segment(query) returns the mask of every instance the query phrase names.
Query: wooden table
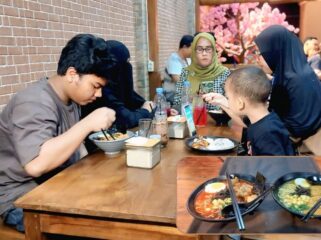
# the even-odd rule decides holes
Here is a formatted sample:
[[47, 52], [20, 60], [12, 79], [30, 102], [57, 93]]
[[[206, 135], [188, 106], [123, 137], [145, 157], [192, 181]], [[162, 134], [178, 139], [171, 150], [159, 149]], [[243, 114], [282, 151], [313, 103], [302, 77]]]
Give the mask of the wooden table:
[[[186, 204], [189, 197], [193, 190], [201, 184], [209, 179], [217, 177], [227, 157], [211, 156], [191, 156], [183, 158], [178, 164], [177, 169], [177, 226], [180, 231], [187, 233], [212, 234], [222, 234], [233, 233], [240, 234], [237, 228], [236, 221], [226, 222], [205, 222], [195, 219], [187, 210]], [[321, 224], [320, 220], [314, 219], [309, 220], [308, 224], [302, 223], [300, 219], [282, 209], [277, 204], [270, 195], [260, 207], [253, 215], [247, 215], [244, 217], [246, 229], [242, 234], [262, 234], [269, 233], [278, 234], [305, 233], [321, 233]], [[289, 161], [293, 163], [292, 168], [296, 168], [293, 164], [301, 161], [303, 157], [287, 157]], [[314, 156], [313, 159], [317, 166], [321, 169], [321, 157]], [[244, 160], [251, 162], [255, 158], [241, 157], [234, 157], [236, 161]], [[267, 159], [272, 157], [256, 157], [268, 162], [273, 159]], [[284, 160], [286, 157], [274, 157], [279, 159], [272, 160]], [[285, 234], [283, 239], [289, 239]], [[317, 167], [313, 163], [315, 172]], [[295, 163], [292, 159], [296, 158]], [[278, 171], [287, 171], [283, 169]], [[300, 171], [300, 168], [294, 171]]]
[[[177, 230], [176, 225], [176, 166], [179, 160], [186, 156], [198, 156], [198, 152], [192, 152], [185, 147], [184, 140], [170, 140], [167, 147], [161, 150], [161, 162], [152, 169], [130, 168], [126, 166], [124, 150], [119, 156], [111, 158], [100, 151], [86, 157], [76, 164], [63, 171], [25, 195], [16, 201], [16, 205], [24, 209], [24, 221], [27, 240], [34, 240], [47, 239], [45, 233], [61, 234], [107, 239], [199, 239], [199, 236], [185, 235]], [[234, 127], [215, 127], [211, 121], [207, 127], [199, 128], [198, 135], [213, 135], [229, 137], [240, 140], [240, 128]]]

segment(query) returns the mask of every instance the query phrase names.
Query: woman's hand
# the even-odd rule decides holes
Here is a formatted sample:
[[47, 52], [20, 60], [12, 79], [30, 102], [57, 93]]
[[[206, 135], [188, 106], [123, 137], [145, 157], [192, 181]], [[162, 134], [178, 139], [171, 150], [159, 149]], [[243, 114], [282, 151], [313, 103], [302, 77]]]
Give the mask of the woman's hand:
[[228, 108], [228, 101], [226, 97], [221, 94], [211, 92], [213, 93], [209, 93], [202, 95], [203, 100], [208, 103], [212, 105], [219, 105], [217, 106]]
[[172, 108], [170, 110], [170, 116], [175, 116], [179, 114], [179, 113], [176, 109]]
[[143, 105], [141, 107], [142, 109], [146, 109], [147, 110], [151, 113], [153, 109], [151, 109], [155, 106], [153, 106], [153, 102], [151, 101], [145, 101]]

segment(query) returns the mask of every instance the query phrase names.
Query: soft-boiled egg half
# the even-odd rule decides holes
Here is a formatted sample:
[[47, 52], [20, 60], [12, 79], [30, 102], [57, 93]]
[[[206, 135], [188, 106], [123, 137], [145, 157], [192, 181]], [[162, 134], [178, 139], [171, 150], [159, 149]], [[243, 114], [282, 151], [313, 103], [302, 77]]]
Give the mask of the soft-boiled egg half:
[[221, 182], [212, 182], [214, 183], [210, 183], [205, 186], [205, 192], [210, 193], [217, 193], [221, 191], [226, 189], [226, 184]]
[[296, 178], [294, 181], [294, 183], [298, 186], [300, 186], [304, 188], [309, 188], [310, 186], [310, 184], [306, 179], [302, 178]]

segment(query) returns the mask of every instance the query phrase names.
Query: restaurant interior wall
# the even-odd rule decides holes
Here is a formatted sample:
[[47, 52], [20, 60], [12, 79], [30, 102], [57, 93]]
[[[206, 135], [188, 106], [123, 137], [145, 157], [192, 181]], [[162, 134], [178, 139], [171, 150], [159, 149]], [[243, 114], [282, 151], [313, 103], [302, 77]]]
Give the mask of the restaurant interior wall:
[[[144, 42], [144, 37], [137, 37], [146, 34], [147, 21], [142, 15], [147, 15], [146, 8], [147, 0], [125, 0], [121, 1], [113, 0], [104, 1], [86, 0], [82, 1], [62, 0], [57, 1], [45, 0], [41, 1], [23, 0], [15, 0], [13, 1], [0, 1], [0, 112], [12, 96], [17, 92], [43, 76], [51, 76], [55, 74], [61, 50], [69, 39], [79, 33], [91, 33], [107, 39], [114, 39], [124, 42], [128, 47], [131, 53], [131, 61], [134, 71], [135, 88], [146, 97], [145, 90], [148, 86], [148, 78], [144, 79], [147, 74], [147, 54], [139, 54], [148, 50], [148, 41]], [[194, 33], [195, 11], [194, 0], [163, 0], [158, 2], [158, 7], [159, 51], [160, 72], [163, 71], [165, 62], [170, 53], [177, 50], [180, 38], [183, 34]]]
[[131, 59], [135, 71], [135, 25], [133, 1], [129, 0], [124, 0], [120, 1], [116, 0], [101, 1], [89, 0], [84, 1], [62, 0], [56, 1], [46, 0], [42, 1], [20, 0], [12, 1], [0, 1], [0, 112], [14, 94], [36, 80], [43, 76], [51, 76], [55, 74], [60, 53], [68, 40], [78, 33], [91, 33], [107, 39], [114, 39], [122, 41], [128, 46], [132, 54]]
[[300, 2], [300, 9], [301, 7], [300, 16], [300, 37], [303, 41], [306, 37], [312, 36], [316, 36], [321, 42], [321, 30], [320, 26], [321, 18], [320, 12], [321, 14], [321, 0], [315, 0], [313, 1], [304, 1]]
[[191, 34], [192, 36], [195, 32], [195, 9], [194, 0], [158, 0], [158, 25], [159, 47], [159, 70], [161, 74], [161, 78], [165, 77], [164, 76], [164, 70], [166, 61], [172, 52], [176, 52], [179, 46], [179, 42], [182, 36], [186, 34]]

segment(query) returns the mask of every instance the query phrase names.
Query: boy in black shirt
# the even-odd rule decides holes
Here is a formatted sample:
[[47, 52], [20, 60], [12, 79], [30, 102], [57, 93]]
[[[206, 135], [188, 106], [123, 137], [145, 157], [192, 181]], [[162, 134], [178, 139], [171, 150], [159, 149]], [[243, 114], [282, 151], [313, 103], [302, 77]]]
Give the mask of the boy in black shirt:
[[[222, 108], [233, 117], [248, 117], [251, 123], [248, 127], [247, 131], [248, 137], [249, 155], [296, 155], [289, 137], [289, 133], [280, 119], [274, 112], [268, 112], [268, 100], [271, 89], [271, 84], [263, 70], [257, 67], [251, 66], [238, 69], [232, 72], [225, 84], [225, 91], [227, 100], [221, 102]], [[217, 96], [208, 95], [203, 98], [210, 103], [217, 103]]]

